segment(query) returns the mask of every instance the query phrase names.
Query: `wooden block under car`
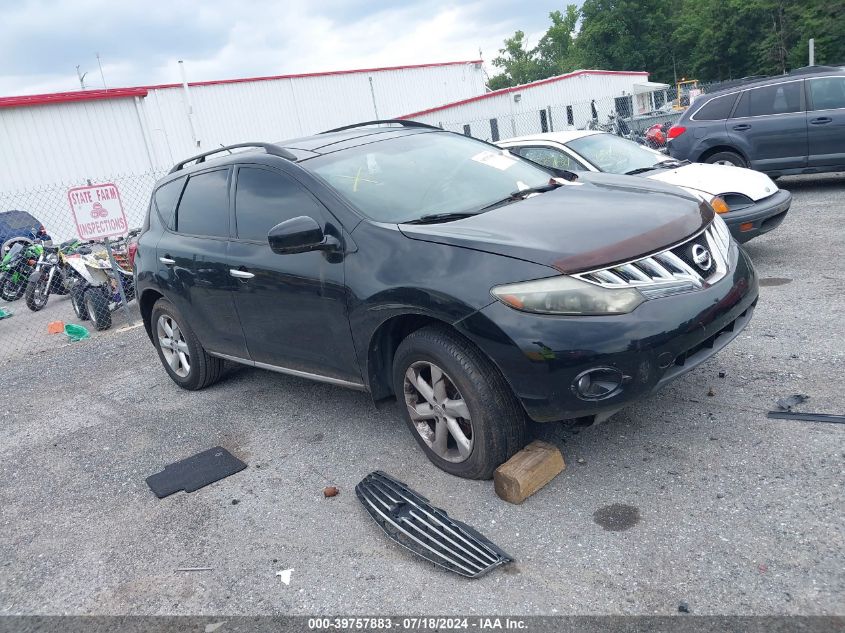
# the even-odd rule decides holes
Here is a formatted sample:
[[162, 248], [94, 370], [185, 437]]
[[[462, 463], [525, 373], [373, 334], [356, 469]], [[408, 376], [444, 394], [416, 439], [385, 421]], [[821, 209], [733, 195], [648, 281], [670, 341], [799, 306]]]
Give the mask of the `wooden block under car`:
[[494, 486], [496, 494], [502, 499], [513, 504], [520, 504], [527, 498], [535, 493], [565, 469], [565, 463], [559, 448], [547, 442], [535, 440], [518, 452], [509, 460], [497, 468], [494, 474]]

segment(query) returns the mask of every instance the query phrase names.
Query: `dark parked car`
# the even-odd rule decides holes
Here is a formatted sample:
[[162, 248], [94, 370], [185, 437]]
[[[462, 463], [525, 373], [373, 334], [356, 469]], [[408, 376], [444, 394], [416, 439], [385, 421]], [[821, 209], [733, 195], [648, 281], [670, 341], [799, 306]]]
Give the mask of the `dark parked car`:
[[0, 245], [4, 245], [11, 240], [14, 241], [18, 238], [22, 238], [26, 241], [31, 241], [38, 240], [49, 241], [50, 237], [42, 223], [37, 219], [27, 212], [19, 210], [9, 210], [11, 211], [0, 212]]
[[253, 149], [206, 160], [211, 153], [179, 163], [155, 188], [135, 260], [140, 307], [146, 329], [170, 378], [185, 389], [201, 389], [219, 380], [224, 360], [369, 391], [376, 400], [397, 397], [408, 425], [428, 457], [439, 467], [458, 476], [484, 478], [523, 446], [526, 415], [539, 422], [590, 416], [600, 420], [694, 367], [733, 340], [748, 322], [758, 296], [756, 272], [709, 204], [667, 184], [614, 174], [575, 174], [546, 169], [480, 141], [414, 122], [364, 124], [276, 144], [252, 144]]
[[785, 75], [747, 82], [699, 97], [668, 132], [669, 153], [676, 159], [750, 167], [773, 176], [845, 170], [845, 70], [837, 67], [810, 67]]

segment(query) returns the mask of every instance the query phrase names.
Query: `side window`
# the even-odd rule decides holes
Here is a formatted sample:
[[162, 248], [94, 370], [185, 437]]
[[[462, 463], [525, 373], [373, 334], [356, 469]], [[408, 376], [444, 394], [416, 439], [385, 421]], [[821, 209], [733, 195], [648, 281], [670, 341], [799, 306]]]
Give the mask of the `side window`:
[[693, 116], [694, 120], [709, 121], [717, 121], [727, 119], [730, 114], [736, 99], [736, 94], [731, 94], [712, 99], [703, 105]]
[[829, 77], [813, 79], [808, 80], [813, 110], [817, 110], [838, 109], [845, 108], [845, 77]]
[[185, 183], [186, 178], [179, 178], [168, 183], [158, 188], [154, 195], [155, 206], [164, 224], [169, 228], [173, 229], [173, 220], [175, 208]]
[[286, 220], [301, 216], [310, 216], [320, 221], [323, 217], [322, 206], [294, 180], [288, 176], [277, 172], [256, 168], [239, 168], [235, 200], [235, 211], [238, 239], [266, 242], [269, 229]]
[[758, 116], [796, 112], [801, 111], [801, 80], [792, 82], [772, 85], [748, 90], [748, 116]]
[[545, 166], [573, 171], [587, 171], [586, 167], [582, 164], [563, 152], [556, 149], [544, 147], [522, 147], [518, 148], [510, 148], [517, 154], [529, 160]]
[[228, 237], [229, 231], [228, 168], [194, 175], [189, 178], [177, 210], [175, 230], [181, 233], [217, 237]]

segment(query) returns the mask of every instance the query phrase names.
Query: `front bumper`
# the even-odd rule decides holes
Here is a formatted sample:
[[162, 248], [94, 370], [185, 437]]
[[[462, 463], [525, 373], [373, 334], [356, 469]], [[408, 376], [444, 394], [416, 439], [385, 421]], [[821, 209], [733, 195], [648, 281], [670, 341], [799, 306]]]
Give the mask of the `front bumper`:
[[790, 192], [780, 189], [774, 194], [755, 203], [748, 207], [720, 215], [728, 226], [732, 235], [737, 242], [744, 243], [755, 237], [777, 228], [784, 220], [791, 204], [792, 196]]
[[[497, 301], [458, 323], [459, 329], [485, 352], [500, 369], [531, 418], [539, 423], [586, 416], [605, 416], [635, 400], [655, 391], [712, 356], [736, 337], [749, 321], [758, 297], [757, 277], [750, 261], [734, 242], [730, 248], [731, 269], [725, 277], [711, 286], [691, 292], [645, 302], [630, 314], [593, 317], [563, 317], [521, 313]], [[619, 370], [625, 378], [621, 389], [602, 400], [585, 400], [576, 395], [573, 382], [581, 373], [598, 367], [609, 367]]]

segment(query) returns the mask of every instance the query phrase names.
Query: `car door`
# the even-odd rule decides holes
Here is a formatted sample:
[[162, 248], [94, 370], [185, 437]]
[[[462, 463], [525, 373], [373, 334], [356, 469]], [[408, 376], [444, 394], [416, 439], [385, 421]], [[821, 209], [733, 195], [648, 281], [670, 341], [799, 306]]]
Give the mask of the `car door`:
[[589, 171], [591, 170], [570, 154], [561, 149], [555, 147], [542, 145], [520, 145], [506, 147], [511, 152], [544, 166], [576, 172]]
[[808, 146], [809, 150], [808, 167], [818, 167], [845, 166], [845, 75], [826, 77], [810, 78], [806, 79]]
[[235, 237], [230, 244], [230, 260], [233, 274], [239, 275], [235, 301], [251, 359], [260, 365], [361, 384], [361, 375], [352, 341], [348, 318], [343, 257], [339, 252], [314, 251], [291, 254], [276, 254], [270, 248], [267, 237], [271, 228], [284, 221], [305, 215], [316, 220], [326, 234], [343, 239], [341, 227], [324, 206], [291, 175], [263, 166], [238, 166], [235, 196]]
[[736, 145], [745, 149], [753, 169], [766, 172], [806, 167], [808, 153], [806, 115], [804, 105], [803, 80], [799, 79], [750, 89], [743, 92], [727, 125], [728, 134], [736, 139]]
[[[237, 288], [236, 281], [230, 276], [227, 258], [230, 220], [230, 190], [231, 168], [223, 167], [190, 174], [186, 182], [179, 180], [169, 183], [156, 192], [156, 202], [166, 207], [161, 217], [168, 225], [156, 247], [160, 279], [166, 295], [179, 310], [206, 350], [227, 355], [245, 357], [247, 353], [245, 340], [235, 308], [233, 292]], [[162, 192], [164, 187], [173, 184], [172, 190]], [[178, 199], [175, 208], [167, 208]]]

